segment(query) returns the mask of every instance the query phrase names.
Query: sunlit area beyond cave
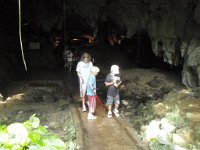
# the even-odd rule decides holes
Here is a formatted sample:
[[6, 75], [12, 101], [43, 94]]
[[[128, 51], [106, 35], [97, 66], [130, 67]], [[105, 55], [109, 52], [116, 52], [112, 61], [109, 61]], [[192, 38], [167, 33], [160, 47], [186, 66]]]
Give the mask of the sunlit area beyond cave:
[[200, 150], [200, 0], [194, 0], [75, 0], [0, 0], [0, 15], [2, 19], [0, 25], [0, 150]]

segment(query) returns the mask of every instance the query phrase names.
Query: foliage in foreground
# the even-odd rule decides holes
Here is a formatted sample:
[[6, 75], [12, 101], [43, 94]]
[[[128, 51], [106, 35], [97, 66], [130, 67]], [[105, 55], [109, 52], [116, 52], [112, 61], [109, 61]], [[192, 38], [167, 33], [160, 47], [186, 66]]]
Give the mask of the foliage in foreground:
[[54, 135], [48, 133], [46, 127], [41, 125], [40, 126], [40, 122], [39, 118], [35, 117], [35, 114], [30, 117], [30, 119], [23, 123], [14, 123], [8, 126], [4, 125], [0, 125], [0, 149], [3, 150], [27, 150], [25, 149], [32, 150], [65, 150], [66, 148], [66, 144], [59, 138]]

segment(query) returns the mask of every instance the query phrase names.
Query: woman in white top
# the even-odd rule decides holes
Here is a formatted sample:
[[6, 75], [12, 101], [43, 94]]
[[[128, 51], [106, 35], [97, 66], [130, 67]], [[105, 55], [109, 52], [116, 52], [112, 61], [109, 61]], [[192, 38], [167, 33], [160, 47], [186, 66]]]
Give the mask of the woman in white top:
[[80, 96], [82, 99], [82, 111], [86, 111], [85, 100], [86, 89], [88, 81], [89, 76], [91, 72], [92, 66], [93, 68], [93, 63], [91, 61], [91, 56], [87, 53], [83, 53], [83, 54], [79, 63], [78, 63], [76, 68], [77, 74], [79, 78], [80, 95]]

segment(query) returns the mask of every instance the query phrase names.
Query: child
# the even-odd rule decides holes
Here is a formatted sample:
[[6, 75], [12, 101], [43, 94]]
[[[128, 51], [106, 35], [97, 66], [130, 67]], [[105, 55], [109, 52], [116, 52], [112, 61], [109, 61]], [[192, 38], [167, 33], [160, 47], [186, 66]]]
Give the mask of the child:
[[116, 65], [112, 65], [111, 67], [111, 71], [107, 76], [105, 81], [105, 85], [108, 86], [107, 97], [108, 113], [108, 118], [111, 118], [112, 116], [112, 106], [113, 102], [115, 103], [115, 107], [113, 111], [113, 112], [117, 118], [118, 116], [119, 118], [119, 112], [118, 108], [120, 103], [119, 90], [118, 88], [121, 83], [122, 82], [120, 77], [119, 74], [119, 67]]
[[96, 119], [96, 116], [94, 116], [95, 108], [96, 110], [96, 77], [99, 72], [100, 71], [98, 67], [94, 66], [93, 66], [91, 70], [91, 75], [89, 76], [87, 88], [87, 94], [89, 102], [89, 112], [87, 118], [88, 119]]

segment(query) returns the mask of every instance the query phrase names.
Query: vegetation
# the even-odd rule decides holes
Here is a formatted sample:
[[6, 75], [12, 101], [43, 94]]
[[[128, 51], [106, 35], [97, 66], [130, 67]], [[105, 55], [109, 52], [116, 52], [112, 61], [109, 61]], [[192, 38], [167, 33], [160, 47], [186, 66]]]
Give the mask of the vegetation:
[[48, 133], [47, 128], [48, 127], [40, 125], [40, 119], [35, 116], [35, 114], [30, 117], [30, 119], [23, 123], [15, 123], [8, 125], [10, 126], [4, 125], [0, 125], [0, 149], [3, 150], [27, 150], [25, 149], [34, 150], [63, 150], [67, 149], [67, 144], [55, 135], [51, 134]]
[[170, 146], [160, 143], [155, 139], [152, 139], [149, 145], [150, 149], [153, 150], [171, 150]]
[[195, 126], [194, 133], [194, 138], [196, 145], [195, 145], [199, 150], [200, 148], [200, 124], [198, 124]]

